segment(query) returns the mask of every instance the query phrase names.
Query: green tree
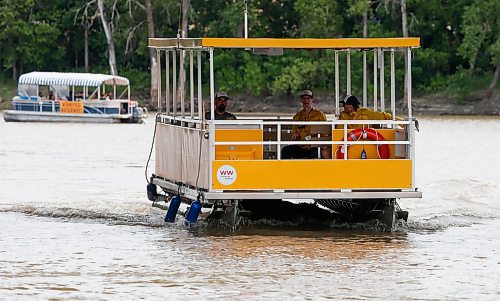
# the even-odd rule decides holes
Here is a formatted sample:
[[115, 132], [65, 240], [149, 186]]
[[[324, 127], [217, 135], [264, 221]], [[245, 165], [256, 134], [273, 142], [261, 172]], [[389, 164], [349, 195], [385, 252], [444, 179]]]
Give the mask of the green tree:
[[483, 63], [483, 68], [488, 69], [495, 69], [493, 78], [488, 91], [491, 94], [496, 87], [500, 71], [500, 2], [495, 0], [476, 0], [473, 4], [467, 7], [463, 15], [462, 28], [464, 36], [462, 43], [458, 49], [459, 54], [467, 60], [469, 64], [469, 71], [471, 74], [475, 72], [480, 64]]
[[295, 11], [300, 15], [299, 35], [302, 37], [315, 38], [338, 37], [340, 33], [340, 27], [341, 21], [336, 13], [337, 7], [337, 2], [326, 0], [318, 0], [314, 1], [304, 0], [297, 0], [294, 5]]
[[285, 92], [288, 94], [295, 94], [299, 91], [311, 87], [313, 78], [315, 73], [318, 68], [318, 62], [299, 57], [296, 58], [286, 59], [288, 62], [287, 66], [283, 68], [280, 75], [275, 78], [271, 85], [271, 89], [275, 94]]
[[[14, 1], [6, 0], [0, 7], [0, 62], [5, 70], [10, 71], [13, 79], [16, 80], [19, 74], [26, 69], [47, 68], [50, 62], [57, 63], [62, 56], [63, 50], [62, 46], [58, 42], [60, 31], [56, 24], [59, 17], [59, 12], [54, 12], [46, 18], [42, 18], [45, 12], [38, 9], [34, 0]], [[46, 8], [51, 9], [50, 4]]]

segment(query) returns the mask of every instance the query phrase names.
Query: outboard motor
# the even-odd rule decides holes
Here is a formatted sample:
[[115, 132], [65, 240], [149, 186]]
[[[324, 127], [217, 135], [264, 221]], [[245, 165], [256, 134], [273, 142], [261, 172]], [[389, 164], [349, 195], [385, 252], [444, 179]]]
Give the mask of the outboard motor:
[[156, 201], [158, 197], [157, 189], [156, 185], [152, 183], [148, 183], [147, 188], [147, 196], [150, 201]]
[[186, 218], [186, 225], [190, 225], [195, 223], [197, 220], [201, 211], [202, 205], [200, 201], [200, 196], [198, 196], [197, 200], [191, 203], [191, 205], [187, 213]]
[[181, 198], [178, 194], [177, 196], [173, 197], [170, 202], [164, 221], [172, 223], [175, 222], [175, 218], [179, 208], [181, 202]]
[[144, 114], [143, 109], [140, 107], [134, 107], [132, 113], [132, 118], [137, 120], [138, 119], [142, 118]]

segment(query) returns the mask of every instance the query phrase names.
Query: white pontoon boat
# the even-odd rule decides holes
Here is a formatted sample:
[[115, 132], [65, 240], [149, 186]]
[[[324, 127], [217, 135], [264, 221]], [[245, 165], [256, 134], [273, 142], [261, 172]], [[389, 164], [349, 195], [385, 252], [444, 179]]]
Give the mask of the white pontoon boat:
[[125, 77], [100, 74], [43, 72], [31, 72], [20, 76], [18, 83], [18, 94], [12, 101], [13, 110], [7, 110], [3, 112], [5, 121], [38, 122], [81, 122], [104, 123], [141, 123], [146, 114], [145, 109], [139, 107], [137, 101], [130, 100], [130, 87], [129, 80]]

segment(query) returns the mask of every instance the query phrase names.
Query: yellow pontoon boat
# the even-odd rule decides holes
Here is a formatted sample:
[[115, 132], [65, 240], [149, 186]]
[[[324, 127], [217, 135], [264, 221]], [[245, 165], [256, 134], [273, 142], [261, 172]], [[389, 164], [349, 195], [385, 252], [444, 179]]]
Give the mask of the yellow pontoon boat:
[[[235, 227], [243, 216], [252, 219], [267, 217], [285, 220], [292, 214], [312, 214], [324, 220], [348, 222], [378, 221], [392, 230], [398, 219], [407, 219], [408, 213], [401, 210], [396, 201], [400, 198], [422, 198], [415, 184], [415, 133], [418, 123], [412, 116], [411, 101], [411, 69], [412, 49], [419, 47], [420, 38], [315, 39], [203, 38], [199, 39], [151, 38], [148, 45], [157, 51], [157, 59], [166, 69], [158, 87], [158, 104], [160, 111], [156, 118], [155, 137], [155, 170], [148, 183], [148, 197], [155, 205], [167, 209], [166, 221], [174, 221], [180, 202], [188, 205], [186, 221], [193, 224], [198, 218], [219, 219]], [[332, 91], [336, 98], [327, 121], [294, 121], [289, 118], [265, 115], [229, 120], [215, 120], [213, 111], [210, 119], [206, 120], [202, 99], [206, 97], [207, 107], [214, 108], [216, 80], [214, 76], [214, 52], [215, 48], [236, 49], [257, 53], [280, 54], [291, 49], [332, 49], [335, 66], [335, 77], [332, 81]], [[341, 94], [362, 94], [362, 105], [367, 107], [367, 58], [373, 59], [373, 110], [387, 111], [393, 115], [392, 120], [339, 120]], [[407, 67], [407, 109], [396, 112], [395, 55], [402, 55], [407, 62], [399, 68]], [[317, 159], [285, 160], [281, 158], [281, 148], [292, 144], [320, 146]], [[361, 52], [363, 60], [363, 91], [351, 91], [351, 56], [352, 52]], [[290, 131], [293, 125], [311, 126], [312, 138], [308, 141], [292, 141]], [[209, 74], [210, 95], [202, 95], [202, 72], [203, 60], [208, 60]], [[339, 91], [339, 56], [346, 59], [346, 91]], [[387, 100], [385, 94], [385, 61], [389, 61], [390, 95]], [[177, 78], [186, 77], [186, 87]], [[157, 193], [157, 186], [161, 187], [163, 193]], [[360, 129], [352, 129], [353, 125], [359, 125]]]

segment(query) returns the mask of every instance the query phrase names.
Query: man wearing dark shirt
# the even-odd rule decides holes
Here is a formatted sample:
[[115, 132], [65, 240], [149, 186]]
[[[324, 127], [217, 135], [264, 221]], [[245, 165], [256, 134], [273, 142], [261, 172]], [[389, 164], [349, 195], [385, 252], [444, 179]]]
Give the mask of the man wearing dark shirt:
[[[216, 93], [215, 98], [215, 110], [214, 112], [215, 120], [235, 120], [236, 118], [237, 117], [233, 114], [226, 111], [228, 99], [229, 99], [227, 93], [221, 91]], [[211, 117], [211, 112], [206, 112], [205, 115], [205, 119], [210, 121]]]

